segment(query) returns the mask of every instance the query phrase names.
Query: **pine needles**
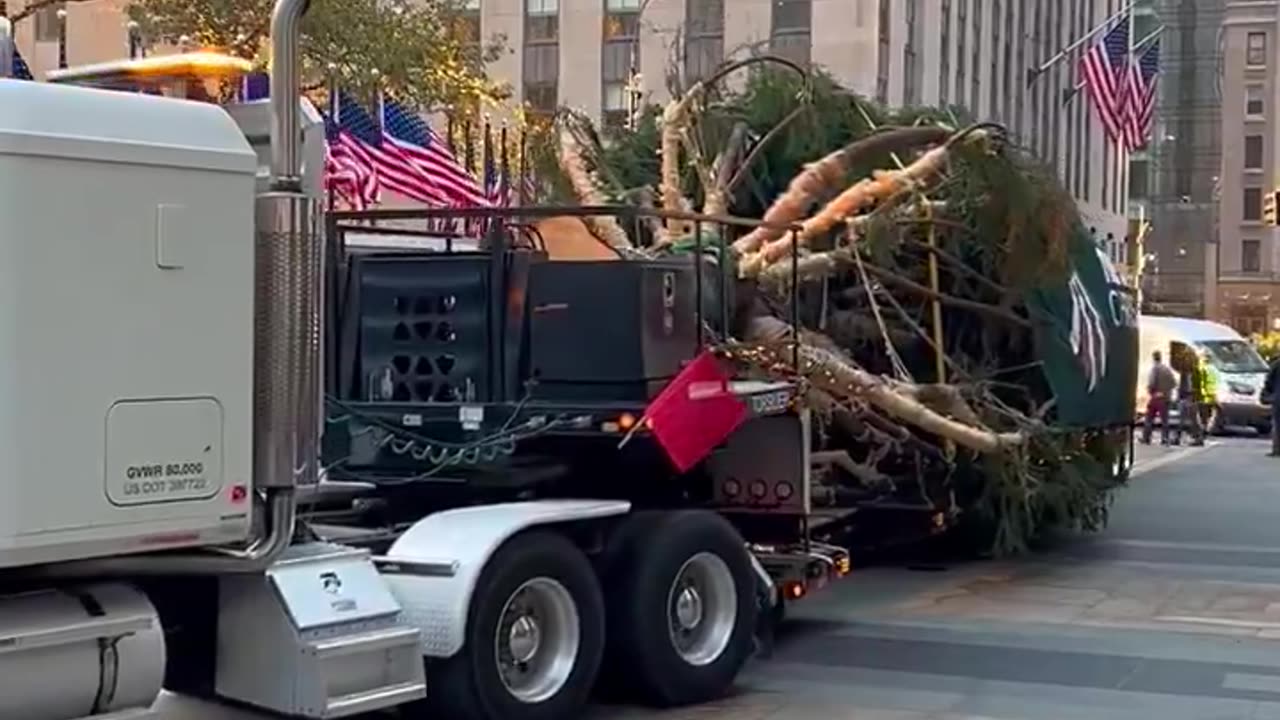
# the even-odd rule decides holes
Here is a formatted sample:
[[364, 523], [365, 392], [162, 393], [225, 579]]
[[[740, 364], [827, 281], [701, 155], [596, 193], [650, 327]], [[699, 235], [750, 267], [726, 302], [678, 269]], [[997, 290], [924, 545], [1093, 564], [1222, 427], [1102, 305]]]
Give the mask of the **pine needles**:
[[[1077, 270], [1085, 231], [1072, 199], [1050, 171], [1017, 146], [1003, 128], [987, 125], [958, 129], [961, 120], [945, 109], [889, 111], [841, 89], [827, 77], [798, 78], [794, 72], [753, 67], [742, 90], [709, 92], [678, 112], [685, 144], [744, 164], [734, 170], [717, 163], [715, 177], [743, 177], [741, 185], [710, 188], [716, 208], [722, 195], [731, 214], [771, 221], [739, 238], [725, 258], [740, 278], [731, 333], [730, 354], [757, 373], [791, 375], [777, 344], [793, 337], [788, 316], [769, 310], [785, 305], [791, 280], [789, 224], [800, 224], [803, 339], [801, 373], [823, 420], [823, 450], [842, 458], [827, 473], [851, 491], [885, 493], [957, 516], [997, 555], [1025, 551], [1048, 529], [1095, 530], [1105, 525], [1112, 491], [1123, 481], [1111, 468], [1123, 449], [1121, 437], [1110, 428], [1068, 427], [1057, 421], [1056, 399], [1044, 360], [1047, 320], [1027, 300], [1042, 289], [1064, 286]], [[612, 136], [586, 160], [608, 195], [623, 196], [638, 186], [662, 189], [668, 206], [677, 191], [685, 208], [706, 202], [708, 173], [685, 168], [678, 178], [656, 158], [664, 137], [657, 113], [648, 113], [641, 128]], [[675, 237], [635, 239], [636, 246], [665, 245], [665, 252], [687, 252], [695, 246], [689, 223], [667, 223]], [[757, 144], [727, 152], [723, 140], [744, 135]], [[936, 307], [943, 331], [940, 344], [931, 331]], [[708, 226], [702, 240], [705, 249], [720, 241]], [[666, 127], [665, 146], [676, 136]]]

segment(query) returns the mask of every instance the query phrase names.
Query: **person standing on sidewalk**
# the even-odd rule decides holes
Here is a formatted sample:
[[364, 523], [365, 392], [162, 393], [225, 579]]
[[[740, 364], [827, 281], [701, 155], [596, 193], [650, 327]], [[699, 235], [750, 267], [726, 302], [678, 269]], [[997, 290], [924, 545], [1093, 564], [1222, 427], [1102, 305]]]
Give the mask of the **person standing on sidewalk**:
[[1171, 369], [1163, 363], [1162, 353], [1158, 350], [1152, 354], [1153, 364], [1147, 380], [1148, 401], [1145, 414], [1142, 440], [1143, 444], [1151, 444], [1155, 416], [1159, 416], [1161, 423], [1161, 440], [1163, 445], [1169, 445], [1171, 429], [1169, 419], [1170, 404], [1178, 384], [1177, 379]]
[[1195, 411], [1198, 397], [1194, 374], [1190, 369], [1184, 367], [1177, 370], [1178, 384], [1176, 395], [1177, 399], [1178, 419], [1174, 427], [1170, 445], [1181, 445], [1184, 433], [1190, 435], [1193, 441], [1197, 437], [1198, 417]]
[[1260, 401], [1271, 406], [1271, 450], [1269, 455], [1273, 457], [1280, 457], [1280, 403], [1276, 395], [1280, 392], [1280, 358], [1276, 358], [1271, 365], [1260, 393]]

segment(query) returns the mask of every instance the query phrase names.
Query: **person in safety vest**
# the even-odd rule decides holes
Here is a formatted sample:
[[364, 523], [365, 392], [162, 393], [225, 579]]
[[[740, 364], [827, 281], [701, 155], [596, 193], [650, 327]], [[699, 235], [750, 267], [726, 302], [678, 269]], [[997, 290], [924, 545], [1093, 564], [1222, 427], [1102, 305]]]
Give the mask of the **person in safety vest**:
[[1180, 443], [1182, 430], [1186, 428], [1191, 436], [1190, 441], [1193, 446], [1203, 446], [1205, 439], [1205, 423], [1207, 412], [1216, 399], [1216, 386], [1214, 377], [1201, 353], [1196, 352], [1190, 355], [1188, 366], [1182, 374], [1179, 391], [1180, 400], [1179, 409], [1180, 419], [1178, 436], [1175, 442]]

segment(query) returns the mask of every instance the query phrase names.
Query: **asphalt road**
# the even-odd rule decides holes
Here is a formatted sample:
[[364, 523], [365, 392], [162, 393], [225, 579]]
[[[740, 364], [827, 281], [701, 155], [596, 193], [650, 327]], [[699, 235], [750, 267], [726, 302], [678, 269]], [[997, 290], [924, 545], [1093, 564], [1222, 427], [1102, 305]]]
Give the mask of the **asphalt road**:
[[[1203, 449], [1143, 448], [1132, 485], [1119, 495], [1108, 531], [1069, 542], [1050, 553], [1019, 561], [976, 563], [918, 571], [886, 568], [865, 570], [795, 610], [773, 657], [752, 664], [733, 697], [712, 705], [660, 713], [625, 708], [597, 707], [591, 720], [853, 720], [905, 720], [979, 718], [1014, 720], [1211, 720], [1280, 719], [1280, 460], [1265, 458], [1266, 444], [1256, 439], [1226, 439]], [[164, 720], [233, 720], [228, 714], [175, 709]]]

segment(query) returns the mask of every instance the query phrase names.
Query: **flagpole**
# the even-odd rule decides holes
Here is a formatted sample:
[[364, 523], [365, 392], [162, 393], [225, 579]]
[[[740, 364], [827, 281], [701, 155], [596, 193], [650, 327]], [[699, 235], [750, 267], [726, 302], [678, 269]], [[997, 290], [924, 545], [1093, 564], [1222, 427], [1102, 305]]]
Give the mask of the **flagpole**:
[[464, 141], [464, 157], [465, 167], [468, 172], [474, 174], [475, 170], [475, 166], [474, 145], [472, 137], [472, 122], [469, 116], [464, 121], [463, 125]]
[[527, 124], [521, 129], [518, 154], [519, 170], [521, 174], [518, 191], [518, 201], [520, 206], [524, 207], [530, 198], [526, 197], [526, 191], [528, 183], [529, 171], [527, 153]]
[[[328, 271], [322, 277], [322, 292], [338, 293], [345, 268], [345, 251], [343, 236], [337, 232], [333, 217], [336, 207], [336, 188], [328, 179], [329, 126], [325, 125], [326, 160], [321, 171], [321, 178], [326, 194], [327, 215], [325, 219], [325, 247], [328, 254]], [[337, 64], [332, 62], [327, 65], [328, 105], [326, 123], [332, 123], [334, 128], [339, 128], [339, 96]], [[328, 307], [330, 313], [326, 323], [327, 327], [323, 337], [328, 346], [325, 357], [333, 357], [332, 349], [336, 347], [340, 313], [340, 302], [324, 302], [323, 306]], [[335, 393], [339, 390], [338, 364], [330, 362], [325, 369], [326, 388]], [[362, 207], [364, 203], [354, 203], [352, 207]], [[363, 191], [358, 188], [351, 188], [356, 194]], [[331, 299], [338, 297], [330, 294]]]
[[68, 60], [67, 43], [68, 39], [67, 26], [67, 20], [68, 14], [66, 8], [59, 8], [56, 12], [56, 16], [58, 24], [58, 65], [59, 69], [66, 69], [68, 66]]
[[[1123, 6], [1120, 10], [1113, 14], [1078, 38], [1062, 50], [1038, 67], [1027, 68], [1027, 87], [1033, 85], [1040, 76], [1063, 60], [1071, 53], [1119, 18], [1130, 12], [1136, 5], [1136, 1], [1132, 0]], [[1130, 23], [1133, 17], [1130, 13]]]
[[[1136, 58], [1135, 51], [1136, 45], [1134, 36], [1136, 20], [1136, 13], [1131, 12], [1128, 16], [1128, 37], [1129, 49], [1125, 71], [1126, 85], [1130, 85], [1127, 78], [1134, 76]], [[1126, 171], [1132, 152], [1128, 140], [1128, 133], [1124, 132], [1121, 137], [1125, 140], [1121, 146], [1123, 150], [1123, 163], [1117, 162], [1115, 179], [1118, 186], [1128, 184], [1121, 181], [1128, 179]], [[1126, 92], [1124, 101], [1126, 106], [1132, 107], [1132, 100]], [[1127, 190], [1121, 195], [1127, 208]]]
[[[329, 63], [327, 67], [328, 73], [328, 104], [329, 122], [338, 124], [338, 91], [337, 68], [336, 63]], [[327, 210], [330, 215], [336, 211], [336, 195], [334, 187], [322, 173], [326, 195]]]
[[141, 32], [139, 23], [131, 19], [127, 24], [128, 52], [130, 60], [139, 58], [139, 53], [141, 46]]
[[446, 114], [446, 123], [447, 145], [450, 153], [456, 155], [456, 121], [455, 112], [453, 106], [447, 106], [445, 110]]
[[[491, 177], [494, 173], [493, 144], [491, 121], [490, 117], [486, 112], [483, 123], [482, 168], [483, 175], [482, 184], [483, 192], [490, 207], [494, 205], [491, 184]], [[488, 216], [480, 225], [483, 239], [487, 240], [494, 225], [492, 216]]]
[[376, 124], [377, 130], [381, 133], [385, 127], [385, 112], [383, 98], [383, 90], [381, 80], [381, 74], [379, 70], [375, 68], [370, 71], [374, 88], [374, 99], [376, 112], [374, 116]]
[[500, 130], [500, 178], [499, 183], [502, 207], [507, 207], [509, 204], [510, 186], [510, 162], [508, 146], [509, 140], [507, 122], [504, 120]]
[[[493, 164], [493, 141], [491, 121], [490, 115], [486, 114], [483, 121], [482, 150], [482, 167], [487, 176]], [[486, 184], [488, 178], [486, 177]]]
[[[379, 69], [375, 68], [369, 72], [374, 82], [376, 106], [376, 112], [374, 115], [377, 131], [381, 136], [385, 131], [385, 111], [382, 82], [382, 75]], [[375, 227], [377, 224], [376, 220], [369, 218], [365, 223], [371, 227]]]
[[[1134, 45], [1134, 53], [1139, 55], [1143, 54], [1150, 49], [1150, 45], [1160, 36], [1165, 29], [1164, 25], [1158, 27]], [[1086, 87], [1086, 83], [1080, 82], [1069, 90], [1064, 91], [1062, 101], [1063, 106], [1069, 105]]]

